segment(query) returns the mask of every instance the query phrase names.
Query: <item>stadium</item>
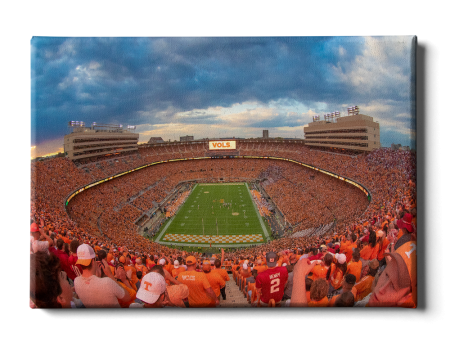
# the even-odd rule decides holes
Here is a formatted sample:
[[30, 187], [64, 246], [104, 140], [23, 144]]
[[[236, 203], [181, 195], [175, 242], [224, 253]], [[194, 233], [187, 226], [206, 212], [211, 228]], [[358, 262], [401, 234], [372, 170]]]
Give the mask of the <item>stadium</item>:
[[[75, 147], [61, 156], [36, 160], [31, 163], [31, 222], [37, 235], [36, 242], [51, 242], [71, 283], [82, 274], [82, 265], [77, 270], [77, 249], [86, 244], [94, 250], [96, 259], [105, 260], [118, 282], [131, 296], [118, 302], [122, 308], [147, 303], [139, 295], [141, 282], [158, 267], [163, 267], [167, 287], [179, 286], [178, 270], [194, 264], [197, 272], [207, 271], [210, 263], [218, 269], [226, 271], [230, 278], [214, 290], [217, 298], [213, 305], [184, 295], [181, 302], [171, 301], [171, 306], [189, 307], [202, 306], [289, 306], [291, 300], [299, 306], [352, 306], [361, 300], [370, 305], [373, 281], [386, 267], [385, 252], [394, 252], [394, 245], [408, 239], [401, 255], [410, 258], [410, 243], [415, 243], [416, 224], [415, 151], [380, 147], [366, 152], [362, 140], [367, 139], [356, 126], [353, 136], [333, 141], [315, 138], [315, 144], [305, 144], [305, 140], [276, 138], [195, 140], [138, 145], [131, 126], [124, 132], [122, 126], [103, 126], [102, 132], [77, 139], [76, 134], [85, 126], [73, 122], [74, 131], [67, 136]], [[318, 265], [309, 269], [306, 287], [307, 303], [295, 301], [291, 290], [281, 289], [282, 300], [265, 300], [255, 279], [276, 260], [276, 269], [286, 266], [286, 270], [293, 273], [304, 257]], [[415, 288], [415, 262], [406, 262], [406, 268], [400, 270], [410, 278], [407, 292], [396, 298], [371, 306], [393, 306], [416, 307]], [[120, 266], [129, 273], [119, 278]], [[35, 300], [36, 307], [52, 307], [46, 302], [43, 306]], [[74, 295], [73, 304], [80, 304], [80, 300]], [[43, 230], [40, 236], [36, 224]], [[321, 133], [338, 133], [325, 131], [319, 128]], [[347, 149], [344, 142], [352, 142]], [[351, 293], [351, 300], [343, 296]]]

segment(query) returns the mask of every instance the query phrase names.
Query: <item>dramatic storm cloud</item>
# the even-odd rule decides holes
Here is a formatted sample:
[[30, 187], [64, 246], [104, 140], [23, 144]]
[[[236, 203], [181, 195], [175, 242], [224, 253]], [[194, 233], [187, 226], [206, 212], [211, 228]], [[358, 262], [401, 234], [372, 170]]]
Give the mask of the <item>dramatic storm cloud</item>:
[[382, 146], [388, 146], [393, 143], [415, 146], [415, 118], [413, 109], [412, 38], [408, 37], [254, 38], [60, 38], [34, 37], [31, 42], [32, 145], [36, 145], [36, 155], [62, 150], [62, 137], [68, 132], [67, 122], [71, 120], [85, 121], [87, 126], [93, 122], [130, 124], [137, 125], [141, 143], [153, 136], [161, 136], [165, 139], [177, 139], [182, 135], [193, 135], [196, 139], [206, 137], [257, 137], [262, 135], [262, 129], [269, 129], [271, 137], [303, 137], [303, 126], [312, 121], [312, 116], [337, 110], [343, 112], [351, 105], [359, 105], [361, 113], [373, 116], [380, 124]]

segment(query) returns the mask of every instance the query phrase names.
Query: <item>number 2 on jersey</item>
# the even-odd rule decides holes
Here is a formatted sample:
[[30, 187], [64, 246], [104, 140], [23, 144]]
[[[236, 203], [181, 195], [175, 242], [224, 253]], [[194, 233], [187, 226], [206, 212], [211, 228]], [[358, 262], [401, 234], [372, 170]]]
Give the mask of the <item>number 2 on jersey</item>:
[[271, 280], [271, 286], [270, 293], [274, 293], [279, 291], [280, 279], [278, 278]]

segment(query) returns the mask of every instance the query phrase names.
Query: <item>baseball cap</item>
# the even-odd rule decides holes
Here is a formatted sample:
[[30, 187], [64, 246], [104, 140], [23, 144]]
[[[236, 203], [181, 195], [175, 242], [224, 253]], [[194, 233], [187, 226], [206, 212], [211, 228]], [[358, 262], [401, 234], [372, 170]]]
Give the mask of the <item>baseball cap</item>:
[[164, 265], [166, 263], [165, 259], [161, 258], [159, 261], [160, 266], [161, 265]]
[[248, 267], [248, 266], [245, 262], [243, 265], [243, 269], [247, 269]]
[[186, 265], [193, 265], [197, 263], [197, 261], [195, 257], [194, 256], [190, 256], [186, 258]]
[[374, 270], [378, 268], [379, 266], [379, 261], [376, 259], [372, 259], [369, 263], [369, 267]]
[[30, 232], [39, 232], [39, 228], [36, 223], [33, 222], [30, 226]]
[[77, 249], [77, 255], [78, 259], [76, 263], [77, 264], [79, 264], [83, 266], [87, 266], [90, 264], [91, 260], [95, 258], [95, 253], [92, 247], [87, 244], [81, 244]]
[[277, 254], [274, 252], [268, 252], [266, 255], [267, 266], [270, 267], [275, 267], [277, 263]]
[[125, 263], [126, 260], [124, 256], [121, 256], [119, 259], [119, 260], [121, 263]]
[[338, 254], [337, 259], [338, 263], [340, 264], [344, 264], [346, 261], [346, 255], [344, 254]]
[[203, 265], [211, 265], [211, 264], [210, 260], [205, 260], [207, 259], [203, 260]]
[[150, 272], [143, 277], [141, 283], [140, 287], [136, 295], [136, 297], [144, 302], [149, 304], [153, 304], [157, 301], [161, 294], [166, 291], [166, 285], [164, 277], [158, 273], [154, 272]]

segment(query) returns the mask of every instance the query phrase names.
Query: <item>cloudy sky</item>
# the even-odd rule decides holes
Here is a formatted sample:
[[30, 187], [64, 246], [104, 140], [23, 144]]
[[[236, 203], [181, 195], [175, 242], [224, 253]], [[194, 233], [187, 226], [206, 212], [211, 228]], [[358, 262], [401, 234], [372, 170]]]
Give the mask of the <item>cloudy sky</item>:
[[63, 150], [63, 136], [69, 132], [67, 124], [70, 120], [84, 121], [88, 126], [93, 122], [137, 125], [141, 143], [153, 136], [179, 140], [181, 135], [194, 135], [195, 139], [206, 137], [261, 137], [263, 129], [268, 129], [271, 137], [304, 137], [303, 127], [312, 121], [312, 115], [336, 111], [346, 112], [347, 106], [358, 105], [361, 113], [373, 116], [380, 124], [382, 146], [398, 143], [415, 147], [415, 126], [412, 63], [412, 37], [344, 37], [230, 38], [60, 38], [34, 37], [31, 41], [31, 127], [32, 157]]

